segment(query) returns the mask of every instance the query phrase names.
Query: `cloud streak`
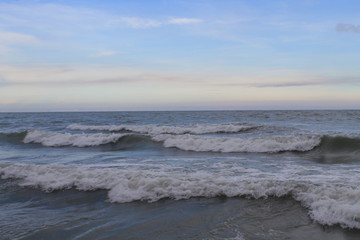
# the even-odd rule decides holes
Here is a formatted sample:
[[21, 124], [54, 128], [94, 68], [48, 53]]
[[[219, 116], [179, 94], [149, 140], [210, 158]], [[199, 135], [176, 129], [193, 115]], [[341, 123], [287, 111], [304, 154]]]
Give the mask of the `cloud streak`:
[[96, 54], [91, 55], [90, 57], [103, 57], [116, 55], [118, 53], [115, 51], [102, 51], [104, 52], [100, 52]]
[[123, 23], [127, 25], [128, 27], [136, 29], [141, 29], [158, 27], [164, 24], [158, 20], [150, 19], [135, 17], [122, 17], [115, 21], [116, 22]]
[[14, 32], [8, 32], [0, 31], [0, 42], [4, 43], [19, 44], [31, 44], [39, 42], [39, 40], [35, 37], [31, 35], [27, 34], [20, 33]]
[[[25, 5], [9, 4], [0, 4], [0, 17], [4, 22], [4, 26], [18, 25], [27, 26], [38, 29], [45, 29], [53, 31], [55, 29], [83, 28], [88, 30], [95, 29], [126, 27], [134, 29], [141, 29], [154, 28], [169, 25], [179, 25], [200, 23], [204, 21], [198, 18], [176, 17], [159, 16], [158, 18], [148, 18], [140, 16], [135, 16], [109, 13], [109, 12], [81, 7], [75, 7], [58, 4], [34, 4], [34, 3]], [[18, 38], [22, 37], [25, 38], [26, 36], [18, 36], [8, 36]]]
[[169, 82], [167, 83], [175, 82], [188, 83], [192, 84], [201, 81], [202, 78], [196, 76], [178, 73], [168, 73], [144, 71], [132, 69], [120, 69], [116, 67], [93, 66], [71, 67], [73, 68], [60, 67], [25, 67], [6, 65], [0, 65], [0, 87], [17, 85], [21, 85], [25, 86], [29, 85], [46, 86], [53, 86], [58, 85], [65, 86], [69, 85], [104, 84], [125, 84], [152, 82]]
[[[285, 73], [285, 75], [270, 75], [264, 78], [253, 75], [232, 75], [213, 73], [189, 73], [148, 71], [144, 71], [135, 69], [123, 69], [116, 67], [108, 67], [100, 65], [92, 65], [73, 67], [71, 68], [59, 66], [35, 67], [25, 67], [10, 65], [0, 65], [0, 87], [16, 85], [21, 85], [54, 86], [59, 85], [64, 86], [89, 84], [93, 85], [112, 84], [121, 84], [164, 83], [168, 84], [181, 83], [187, 85], [205, 85], [209, 87], [232, 88], [289, 88], [319, 86], [344, 86], [349, 85], [356, 86], [360, 86], [360, 78], [355, 76], [321, 77], [304, 76], [300, 77], [292, 77]], [[223, 83], [217, 83], [220, 78]], [[285, 79], [292, 79], [292, 81], [286, 81]], [[254, 79], [250, 83], [249, 79]], [[284, 79], [276, 81], [275, 79]], [[105, 52], [101, 53], [106, 55]]]
[[204, 21], [202, 19], [192, 18], [170, 18], [167, 23], [172, 24], [186, 24], [199, 23]]
[[349, 24], [339, 23], [338, 25], [337, 23], [336, 30], [338, 32], [342, 32], [349, 33], [360, 34], [360, 25]]
[[151, 19], [135, 17], [122, 17], [117, 20], [113, 21], [115, 22], [127, 24], [126, 25], [131, 28], [138, 29], [154, 28], [166, 25], [180, 25], [191, 24], [200, 23], [204, 21], [202, 19], [194, 18], [173, 18], [162, 20]]
[[345, 85], [359, 85], [360, 83], [360, 78], [358, 77], [320, 77], [322, 78], [310, 79], [312, 78], [299, 81], [285, 82], [262, 83], [249, 84], [248, 86], [259, 88], [275, 88], [296, 87], [316, 86]]

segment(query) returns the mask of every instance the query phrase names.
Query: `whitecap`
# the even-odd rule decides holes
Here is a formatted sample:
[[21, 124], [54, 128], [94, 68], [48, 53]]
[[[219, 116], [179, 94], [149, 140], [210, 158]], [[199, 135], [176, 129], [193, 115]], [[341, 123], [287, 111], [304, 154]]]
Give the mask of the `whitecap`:
[[163, 142], [164, 147], [175, 147], [186, 151], [207, 152], [222, 152], [226, 153], [233, 152], [254, 152], [265, 153], [287, 151], [308, 151], [319, 145], [321, 142], [321, 138], [317, 136], [274, 136], [254, 138], [247, 138], [211, 137], [197, 136], [188, 134], [182, 135], [175, 135], [164, 134], [158, 135], [152, 137], [153, 140]]
[[48, 164], [44, 165], [34, 164], [22, 164], [0, 163], [0, 174], [2, 179], [17, 178], [22, 179], [20, 186], [39, 187], [45, 191], [51, 191], [59, 189], [75, 188], [79, 190], [90, 191], [100, 189], [108, 190], [109, 201], [121, 203], [136, 201], [147, 201], [152, 202], [163, 198], [186, 199], [193, 197], [214, 197], [221, 196], [234, 197], [243, 196], [259, 198], [291, 196], [296, 200], [301, 202], [303, 206], [309, 209], [309, 216], [316, 221], [324, 225], [331, 225], [338, 224], [344, 227], [360, 229], [360, 190], [358, 184], [360, 173], [350, 174], [345, 170], [335, 170], [327, 171], [320, 168], [316, 169], [320, 174], [310, 176], [299, 174], [307, 168], [297, 170], [297, 166], [285, 165], [283, 170], [275, 173], [262, 172], [258, 170], [231, 174], [214, 173], [199, 171], [185, 173], [180, 171], [142, 170], [134, 168], [124, 169], [119, 169], [112, 167], [103, 167], [72, 165]]
[[109, 134], [103, 134], [99, 133], [95, 134], [79, 134], [61, 133], [45, 131], [37, 130], [30, 130], [26, 135], [23, 141], [25, 143], [39, 143], [45, 146], [57, 147], [62, 146], [70, 146], [83, 147], [96, 146], [109, 143], [113, 143], [117, 141], [128, 134], [117, 134], [113, 133]]
[[87, 125], [71, 124], [66, 128], [73, 130], [86, 130], [109, 131], [122, 131], [122, 130], [134, 132], [144, 134], [156, 135], [161, 134], [183, 134], [187, 133], [196, 134], [224, 133], [236, 133], [252, 129], [258, 127], [246, 124], [238, 124], [236, 123], [232, 124], [228, 124], [196, 124], [188, 126], [178, 126], [156, 125]]

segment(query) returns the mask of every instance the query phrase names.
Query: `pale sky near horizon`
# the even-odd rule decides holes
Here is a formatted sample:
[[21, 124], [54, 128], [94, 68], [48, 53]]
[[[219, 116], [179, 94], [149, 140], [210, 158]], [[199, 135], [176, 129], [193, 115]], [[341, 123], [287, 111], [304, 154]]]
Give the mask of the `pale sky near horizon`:
[[159, 0], [155, 1], [137, 0], [110, 1], [92, 0], [60, 0], [52, 1], [38, 0], [8, 1], [0, 0], [0, 111], [30, 111], [159, 110], [314, 109], [360, 109], [360, 2], [353, 0], [335, 1], [315, 0], [256, 0], [252, 1], [230, 0], [217, 1], [211, 0], [188, 1], [184, 0]]

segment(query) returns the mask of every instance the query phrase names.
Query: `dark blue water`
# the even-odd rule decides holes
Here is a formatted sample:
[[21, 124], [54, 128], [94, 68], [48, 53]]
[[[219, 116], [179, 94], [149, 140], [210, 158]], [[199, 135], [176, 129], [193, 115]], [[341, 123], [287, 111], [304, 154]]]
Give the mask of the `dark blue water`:
[[105, 112], [71, 113], [0, 113], [0, 216], [1, 239], [305, 239], [360, 239], [360, 191], [358, 184], [360, 177], [360, 111], [232, 111], [176, 112]]

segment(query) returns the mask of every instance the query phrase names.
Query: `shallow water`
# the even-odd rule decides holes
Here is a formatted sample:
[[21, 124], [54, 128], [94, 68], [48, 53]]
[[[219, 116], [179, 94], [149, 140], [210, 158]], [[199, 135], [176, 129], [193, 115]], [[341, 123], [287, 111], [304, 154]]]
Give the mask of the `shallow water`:
[[0, 206], [1, 210], [0, 231], [3, 239], [271, 239], [360, 239], [360, 190], [358, 186], [360, 179], [360, 111], [213, 111], [209, 112], [118, 112], [74, 113], [0, 113]]

